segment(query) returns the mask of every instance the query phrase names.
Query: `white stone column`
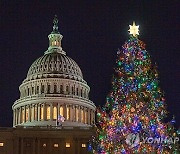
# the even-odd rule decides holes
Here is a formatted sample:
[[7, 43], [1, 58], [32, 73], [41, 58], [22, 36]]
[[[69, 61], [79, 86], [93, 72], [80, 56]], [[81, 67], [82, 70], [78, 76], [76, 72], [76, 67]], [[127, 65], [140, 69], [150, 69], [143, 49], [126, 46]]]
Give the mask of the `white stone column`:
[[73, 104], [72, 106], [71, 119], [72, 122], [76, 121], [75, 120], [75, 106]]
[[70, 121], [73, 121], [73, 105], [71, 103], [70, 108]]
[[77, 111], [77, 107], [78, 106], [74, 105], [74, 120], [76, 123], [76, 117]]
[[46, 105], [47, 104], [43, 103], [43, 121], [47, 120], [46, 119]]
[[81, 122], [81, 106], [78, 107], [79, 113], [78, 123], [79, 122]]
[[83, 122], [85, 125], [86, 121], [85, 116], [86, 112], [85, 114], [86, 111], [86, 108], [84, 106], [83, 108]]
[[38, 109], [37, 110], [38, 114], [37, 121], [40, 121], [41, 111], [41, 104], [38, 104]]
[[18, 123], [18, 109], [16, 107], [16, 126]]
[[94, 124], [94, 117], [93, 110], [91, 110], [91, 124]]
[[90, 125], [92, 125], [92, 116], [91, 109], [89, 110], [90, 114]]
[[29, 104], [28, 109], [29, 114], [28, 116], [28, 120], [30, 123], [31, 119], [31, 108]]
[[24, 106], [24, 124], [26, 121], [26, 106]]
[[63, 105], [63, 110], [64, 114], [63, 112], [65, 120], [67, 120], [67, 106], [65, 105]]
[[13, 126], [17, 125], [16, 124], [16, 118], [17, 116], [16, 109], [12, 110], [14, 111], [14, 122]]
[[57, 118], [58, 120], [58, 116], [60, 115], [60, 104], [58, 102], [57, 107]]
[[53, 106], [54, 105], [50, 104], [50, 120], [53, 121]]
[[22, 107], [20, 107], [20, 125], [22, 122]]

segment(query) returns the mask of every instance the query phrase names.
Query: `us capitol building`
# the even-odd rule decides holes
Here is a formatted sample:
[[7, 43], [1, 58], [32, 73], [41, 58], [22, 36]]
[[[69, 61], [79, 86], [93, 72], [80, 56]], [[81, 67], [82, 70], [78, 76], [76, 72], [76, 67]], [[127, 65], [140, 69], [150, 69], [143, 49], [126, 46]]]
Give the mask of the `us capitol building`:
[[49, 40], [49, 46], [48, 48], [41, 57], [34, 61], [28, 71], [27, 76], [19, 87], [20, 94], [20, 98], [14, 102], [12, 107], [13, 111], [13, 128], [0, 128], [0, 154], [74, 154], [87, 154], [88, 142], [93, 133], [93, 126], [95, 122], [95, 111], [96, 107], [89, 97], [90, 88], [87, 83], [83, 78], [81, 70], [78, 65], [74, 60], [67, 56], [61, 45], [61, 41], [63, 37], [58, 30], [58, 21], [56, 15], [53, 22], [54, 23], [53, 30], [48, 36]]

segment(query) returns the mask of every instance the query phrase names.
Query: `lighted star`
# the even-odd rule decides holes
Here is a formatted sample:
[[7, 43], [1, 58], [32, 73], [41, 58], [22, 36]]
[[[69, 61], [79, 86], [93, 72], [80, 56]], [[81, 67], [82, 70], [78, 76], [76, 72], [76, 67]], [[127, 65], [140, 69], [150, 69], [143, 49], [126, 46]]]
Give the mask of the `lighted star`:
[[128, 30], [130, 33], [131, 34], [135, 37], [135, 36], [139, 35], [139, 25], [137, 25], [136, 27], [135, 22], [133, 22], [133, 25], [129, 25], [130, 29]]

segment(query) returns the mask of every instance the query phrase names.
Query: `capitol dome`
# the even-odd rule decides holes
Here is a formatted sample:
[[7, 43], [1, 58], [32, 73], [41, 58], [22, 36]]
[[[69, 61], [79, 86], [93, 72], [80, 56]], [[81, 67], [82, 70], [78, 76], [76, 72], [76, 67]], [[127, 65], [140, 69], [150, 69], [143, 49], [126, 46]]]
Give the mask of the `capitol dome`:
[[31, 66], [28, 72], [27, 76], [27, 80], [28, 80], [46, 77], [55, 77], [59, 76], [61, 78], [75, 79], [76, 80], [83, 81], [83, 78], [81, 70], [75, 61], [69, 57], [63, 54], [58, 53], [54, 52], [56, 53], [52, 53], [46, 54], [36, 60]]
[[[47, 51], [30, 66], [27, 76], [19, 87], [20, 93], [20, 98], [14, 102], [12, 107], [13, 111], [13, 127], [20, 126], [57, 126], [59, 123], [63, 126], [82, 126], [89, 127], [93, 125], [95, 120], [95, 106], [93, 102], [89, 100], [89, 96], [90, 88], [87, 83], [84, 79], [80, 68], [76, 62], [72, 59], [66, 55], [61, 46], [61, 41], [63, 36], [59, 33], [58, 28], [58, 21], [56, 16], [53, 22], [54, 22], [53, 31], [48, 35], [49, 41], [49, 47]], [[61, 121], [62, 118], [66, 120]]]

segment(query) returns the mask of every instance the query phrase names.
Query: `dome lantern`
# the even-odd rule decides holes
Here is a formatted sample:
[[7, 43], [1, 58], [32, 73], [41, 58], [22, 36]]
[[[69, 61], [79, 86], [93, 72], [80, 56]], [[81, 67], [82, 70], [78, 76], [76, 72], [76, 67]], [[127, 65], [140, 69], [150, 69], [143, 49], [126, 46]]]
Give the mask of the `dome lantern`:
[[47, 54], [55, 52], [60, 53], [66, 55], [65, 51], [63, 51], [61, 45], [61, 41], [63, 37], [60, 33], [58, 29], [58, 19], [56, 14], [53, 21], [54, 26], [53, 24], [53, 32], [52, 30], [51, 34], [48, 35], [49, 41], [49, 47], [47, 51], [44, 53]]

